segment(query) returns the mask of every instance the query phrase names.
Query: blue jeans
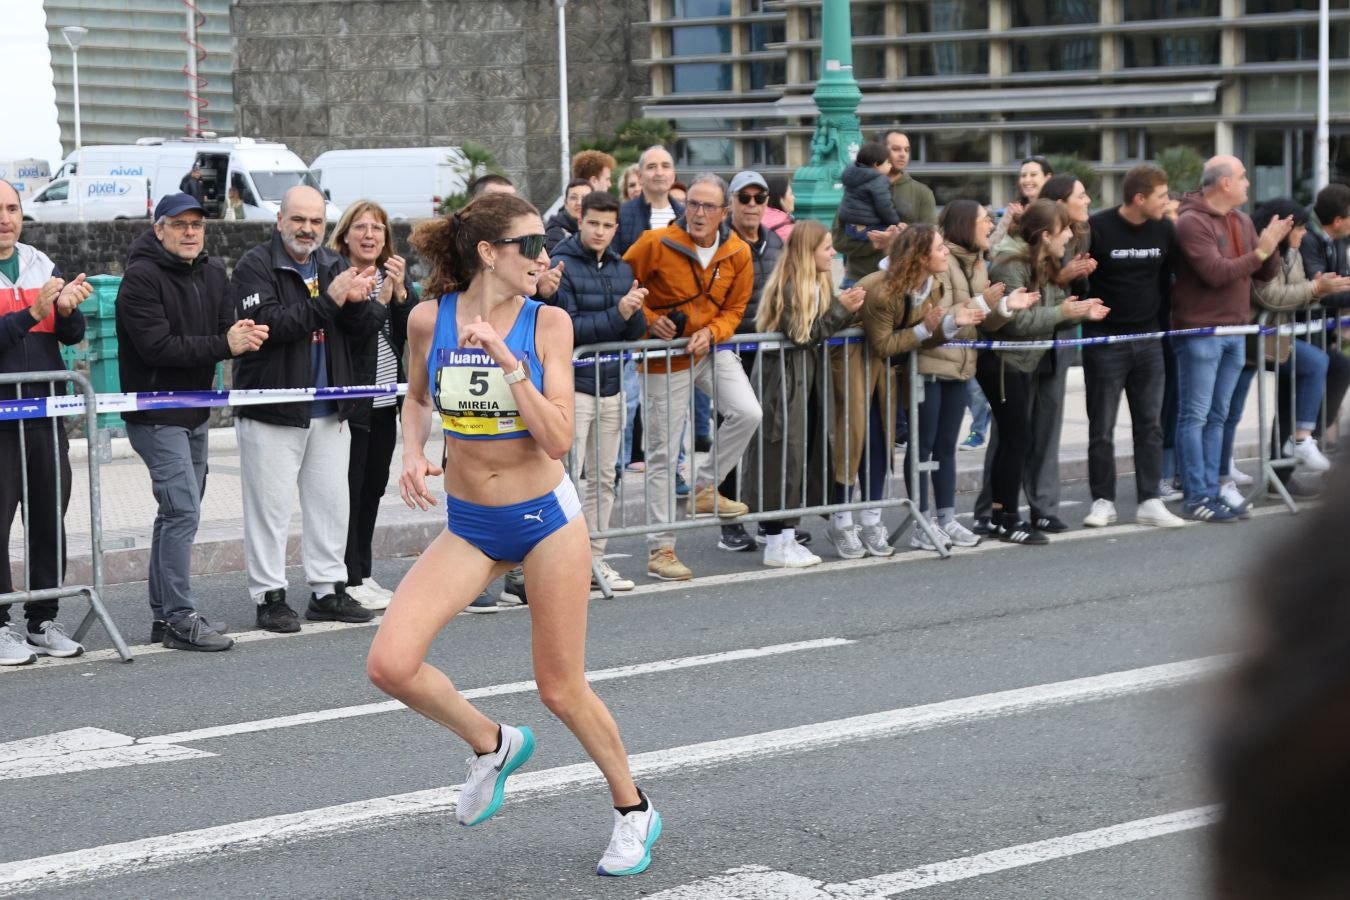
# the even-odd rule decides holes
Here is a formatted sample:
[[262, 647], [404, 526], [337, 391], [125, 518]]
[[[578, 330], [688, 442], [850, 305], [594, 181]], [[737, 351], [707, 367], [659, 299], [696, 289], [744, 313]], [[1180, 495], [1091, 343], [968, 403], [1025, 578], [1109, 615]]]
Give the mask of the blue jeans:
[[972, 378], [965, 383], [967, 396], [967, 404], [971, 413], [971, 430], [983, 437], [988, 435], [991, 412], [989, 404], [976, 378]]
[[[1294, 430], [1313, 431], [1317, 426], [1326, 387], [1329, 359], [1325, 352], [1312, 345], [1300, 340], [1287, 360], [1278, 367], [1280, 392], [1287, 395], [1289, 376], [1293, 375], [1295, 391]], [[1249, 386], [1256, 373], [1254, 368], [1243, 370], [1235, 388], [1224, 430], [1224, 439], [1220, 464], [1220, 476], [1228, 475], [1229, 463], [1232, 457], [1237, 425], [1242, 418]], [[1288, 423], [1283, 423], [1285, 432], [1289, 430]]]
[[625, 417], [625, 426], [620, 459], [620, 466], [626, 466], [632, 459], [632, 447], [635, 417], [641, 398], [641, 382], [637, 372], [635, 361], [629, 360], [624, 363], [622, 371], [623, 383], [626, 404]]
[[1217, 496], [1224, 429], [1234, 391], [1245, 360], [1245, 338], [1238, 336], [1180, 336], [1173, 339], [1177, 368], [1178, 402], [1178, 419], [1176, 446], [1182, 471], [1185, 500], [1188, 505]]

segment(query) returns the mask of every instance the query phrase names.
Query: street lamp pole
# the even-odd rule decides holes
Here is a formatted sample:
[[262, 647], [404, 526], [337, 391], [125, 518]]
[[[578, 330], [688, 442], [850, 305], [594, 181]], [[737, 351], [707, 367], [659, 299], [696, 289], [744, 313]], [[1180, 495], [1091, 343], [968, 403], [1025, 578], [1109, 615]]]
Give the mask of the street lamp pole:
[[819, 114], [811, 143], [811, 163], [795, 172], [793, 192], [796, 197], [798, 218], [813, 218], [829, 226], [839, 205], [842, 193], [840, 179], [843, 169], [851, 163], [862, 142], [860, 122], [856, 113], [862, 94], [852, 74], [851, 23], [848, 0], [823, 0], [821, 70], [813, 95]]
[[79, 150], [82, 144], [79, 87], [78, 62], [78, 50], [84, 38], [88, 32], [86, 28], [78, 26], [67, 26], [61, 29], [63, 36], [72, 52], [73, 115], [74, 121], [74, 149]]
[[1315, 190], [1319, 190], [1328, 184], [1330, 179], [1329, 152], [1329, 0], [1319, 0], [1319, 46], [1317, 116], [1315, 144]]
[[561, 173], [560, 194], [565, 192], [566, 186], [570, 179], [570, 153], [567, 68], [565, 12], [566, 0], [555, 0], [558, 13], [558, 42], [560, 109], [560, 169]]

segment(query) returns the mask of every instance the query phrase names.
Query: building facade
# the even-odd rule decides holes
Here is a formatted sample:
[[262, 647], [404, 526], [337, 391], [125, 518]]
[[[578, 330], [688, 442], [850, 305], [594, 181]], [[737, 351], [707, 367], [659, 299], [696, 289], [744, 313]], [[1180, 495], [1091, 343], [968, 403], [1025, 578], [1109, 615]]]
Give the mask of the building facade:
[[195, 92], [206, 103], [203, 107], [189, 100], [187, 21], [189, 7], [180, 0], [44, 0], [63, 152], [74, 150], [72, 55], [60, 29], [76, 24], [89, 30], [79, 50], [81, 134], [83, 144], [131, 143], [140, 138], [181, 136], [188, 133], [190, 108], [206, 122], [199, 127], [222, 135], [235, 133], [229, 0], [193, 0], [200, 23], [196, 39], [201, 48]]
[[[1202, 156], [1232, 152], [1248, 162], [1255, 201], [1285, 194], [1308, 200], [1312, 192], [1317, 77], [1317, 0], [893, 0], [885, 2], [851, 2], [854, 75], [864, 95], [859, 112], [865, 136], [899, 125], [911, 139], [915, 174], [935, 189], [940, 203], [965, 196], [1000, 205], [1014, 197], [1014, 174], [1024, 156], [1072, 154], [1104, 174], [1120, 173], [1172, 146], [1190, 146]], [[820, 71], [820, 0], [649, 0], [650, 94], [641, 100], [645, 116], [673, 119], [680, 137], [675, 155], [678, 168], [791, 172], [808, 162], [815, 113], [810, 95]], [[1331, 0], [1331, 163], [1333, 180], [1350, 181], [1350, 0]], [[1100, 202], [1115, 202], [1119, 178], [1104, 178]]]

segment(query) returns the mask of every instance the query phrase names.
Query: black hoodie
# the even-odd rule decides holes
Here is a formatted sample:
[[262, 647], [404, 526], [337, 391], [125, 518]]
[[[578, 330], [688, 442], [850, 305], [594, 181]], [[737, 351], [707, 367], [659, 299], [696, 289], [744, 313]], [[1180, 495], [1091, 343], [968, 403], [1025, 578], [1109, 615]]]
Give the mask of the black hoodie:
[[[235, 321], [224, 264], [202, 252], [190, 263], [166, 251], [150, 228], [132, 243], [116, 303], [116, 321], [121, 389], [128, 392], [183, 390], [209, 390], [213, 387], [216, 363], [231, 357], [226, 333]], [[122, 413], [128, 423], [198, 427], [210, 417], [208, 407], [185, 409], [161, 409]]]

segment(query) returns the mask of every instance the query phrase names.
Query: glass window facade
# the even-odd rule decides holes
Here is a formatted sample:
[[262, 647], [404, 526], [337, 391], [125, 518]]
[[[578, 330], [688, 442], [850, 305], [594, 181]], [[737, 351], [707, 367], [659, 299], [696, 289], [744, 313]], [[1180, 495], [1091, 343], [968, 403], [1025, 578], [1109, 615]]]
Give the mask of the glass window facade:
[[989, 24], [988, 5], [984, 3], [971, 3], [964, 0], [928, 0], [928, 2], [913, 2], [904, 4], [906, 33], [935, 33], [987, 29]]
[[1073, 37], [1073, 38], [1020, 40], [1011, 42], [1012, 50], [1013, 72], [1023, 72], [1087, 70], [1098, 68], [1099, 63], [1099, 49], [1097, 37]]
[[976, 75], [989, 74], [988, 44], [984, 42], [938, 42], [920, 45], [908, 45], [904, 48], [906, 75], [911, 77]]
[[1014, 0], [1012, 7], [1012, 26], [1017, 27], [1036, 27], [1098, 23], [1100, 20], [1099, 0]]
[[735, 165], [735, 142], [728, 138], [690, 138], [677, 140], [675, 147], [675, 160], [677, 167], [731, 167]]
[[670, 30], [671, 47], [670, 52], [674, 57], [716, 55], [729, 53], [731, 49], [731, 33], [728, 27], [708, 25], [675, 27]]
[[1212, 17], [1220, 15], [1220, 0], [1122, 0], [1122, 20], [1128, 22], [1158, 19], [1163, 20], [1179, 18], [1204, 17]]
[[731, 64], [706, 63], [684, 63], [671, 66], [672, 84], [672, 94], [688, 93], [729, 92], [732, 88], [732, 68]]
[[[1245, 13], [1253, 14], [1279, 13], [1297, 11], [1317, 11], [1319, 7], [1319, 0], [1246, 0], [1245, 7]], [[1350, 8], [1350, 0], [1330, 0], [1329, 8], [1333, 10]]]
[[1125, 68], [1143, 68], [1218, 65], [1220, 61], [1220, 36], [1215, 31], [1163, 34], [1127, 34], [1122, 37], [1123, 53], [1123, 64]]
[[[1258, 29], [1250, 29], [1245, 32], [1245, 59], [1249, 62], [1272, 62], [1293, 60], [1316, 61], [1318, 57], [1318, 27], [1314, 24]], [[1350, 27], [1343, 22], [1331, 23], [1330, 34], [1331, 43], [1329, 53], [1332, 60], [1343, 60], [1350, 55]]]
[[779, 60], [755, 61], [749, 67], [749, 87], [753, 90], [762, 90], [771, 86], [784, 84], [786, 80], [786, 62]]
[[730, 16], [731, 12], [731, 0], [669, 0], [669, 18], [696, 18]]
[[755, 24], [750, 25], [750, 36], [749, 47], [752, 52], [763, 51], [768, 43], [783, 43], [786, 39], [784, 23], [780, 22], [773, 22], [769, 23]]

